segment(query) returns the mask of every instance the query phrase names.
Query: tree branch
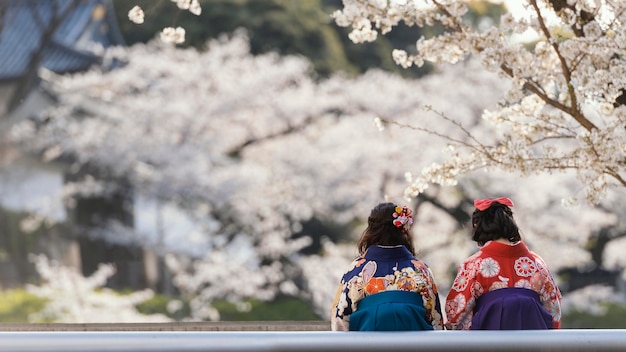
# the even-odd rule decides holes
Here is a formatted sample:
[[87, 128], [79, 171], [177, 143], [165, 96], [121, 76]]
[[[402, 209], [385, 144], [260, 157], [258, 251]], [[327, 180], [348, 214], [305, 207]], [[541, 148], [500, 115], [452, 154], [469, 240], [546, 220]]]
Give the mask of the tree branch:
[[[522, 78], [525, 80], [523, 87], [539, 97], [549, 105], [554, 107], [570, 115], [582, 126], [589, 131], [597, 128], [594, 124], [585, 117], [578, 107], [578, 103], [574, 88], [571, 83], [571, 72], [565, 60], [559, 51], [558, 44], [552, 38], [539, 9], [536, 0], [530, 0], [533, 6], [537, 15], [542, 31], [555, 51], [560, 62], [562, 71], [567, 84], [568, 94], [572, 102], [572, 106], [565, 105], [556, 100], [552, 99], [541, 89], [539, 85], [533, 83], [526, 78]], [[446, 16], [452, 19], [453, 24], [447, 27], [459, 33], [465, 33], [463, 27], [450, 13], [445, 7], [436, 0], [432, 0], [436, 7]], [[505, 64], [501, 64], [500, 69], [511, 78], [515, 78], [515, 74], [511, 68]], [[478, 46], [474, 48], [479, 52], [484, 51], [484, 48]]]
[[567, 64], [565, 59], [561, 54], [557, 43], [551, 35], [546, 25], [536, 0], [531, 0], [530, 2], [536, 13], [539, 24], [544, 35], [554, 50], [560, 62], [562, 72], [566, 82], [569, 96], [571, 100], [571, 106], [568, 107], [556, 101], [550, 99], [551, 103], [550, 104], [569, 114], [586, 129], [589, 130], [596, 129], [596, 126], [582, 114], [578, 106], [578, 102], [574, 87], [571, 83], [571, 72]]

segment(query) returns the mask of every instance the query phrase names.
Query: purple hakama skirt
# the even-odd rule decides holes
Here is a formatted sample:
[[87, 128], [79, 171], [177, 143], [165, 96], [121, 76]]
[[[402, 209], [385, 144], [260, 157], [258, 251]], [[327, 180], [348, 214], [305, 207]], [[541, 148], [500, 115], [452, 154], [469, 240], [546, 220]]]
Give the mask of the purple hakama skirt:
[[480, 296], [474, 309], [474, 314], [471, 326], [471, 330], [527, 330], [552, 329], [552, 316], [542, 305], [538, 295], [535, 291], [524, 288], [504, 288], [488, 292]]

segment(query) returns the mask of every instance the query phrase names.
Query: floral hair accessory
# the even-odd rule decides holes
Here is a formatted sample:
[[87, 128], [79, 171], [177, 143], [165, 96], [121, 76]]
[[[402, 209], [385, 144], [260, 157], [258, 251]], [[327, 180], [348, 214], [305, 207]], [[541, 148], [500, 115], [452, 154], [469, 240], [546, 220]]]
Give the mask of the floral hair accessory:
[[476, 200], [474, 201], [474, 205], [478, 210], [483, 211], [487, 209], [494, 203], [498, 203], [511, 207], [513, 206], [513, 203], [509, 198], [505, 197], [499, 197], [501, 198], [488, 199]]
[[404, 226], [409, 226], [413, 224], [412, 210], [405, 206], [396, 206], [393, 215], [394, 218], [393, 221], [394, 226], [400, 228]]

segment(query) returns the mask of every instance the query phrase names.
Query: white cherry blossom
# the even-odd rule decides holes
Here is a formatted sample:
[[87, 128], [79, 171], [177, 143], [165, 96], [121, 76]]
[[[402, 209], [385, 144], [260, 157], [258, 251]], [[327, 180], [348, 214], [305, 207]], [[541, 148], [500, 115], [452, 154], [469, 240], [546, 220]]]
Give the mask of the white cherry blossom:
[[[376, 35], [369, 32], [374, 31], [384, 34], [402, 21], [409, 26], [427, 27], [439, 24], [448, 30], [435, 36], [416, 38], [416, 55], [409, 56], [403, 51], [394, 50], [393, 57], [400, 66], [410, 67], [412, 60], [424, 60], [439, 64], [446, 62], [455, 64], [472, 57], [479, 57], [486, 70], [497, 72], [512, 82], [511, 88], [503, 94], [500, 108], [485, 113], [485, 120], [497, 123], [499, 139], [490, 144], [476, 138], [471, 142], [455, 143], [465, 151], [451, 154], [448, 159], [428, 167], [407, 189], [406, 195], [415, 196], [421, 192], [424, 183], [454, 184], [455, 178], [478, 169], [492, 167], [524, 174], [541, 171], [550, 173], [562, 170], [576, 170], [588, 202], [595, 205], [606, 195], [609, 189], [626, 187], [626, 154], [624, 150], [626, 134], [624, 97], [626, 93], [626, 59], [623, 54], [625, 3], [618, 1], [599, 1], [573, 0], [555, 5], [543, 0], [520, 1], [526, 10], [523, 16], [508, 13], [502, 16], [500, 24], [479, 31], [466, 25], [463, 18], [467, 11], [466, 0], [428, 0], [421, 2], [390, 1], [386, 4], [370, 0], [352, 0], [343, 2], [343, 9], [332, 14], [339, 26], [352, 27], [351, 39], [356, 42], [375, 40]], [[511, 34], [520, 34], [530, 29], [534, 30], [537, 40], [533, 44], [517, 40]], [[364, 28], [368, 31], [368, 36], [361, 35]]]

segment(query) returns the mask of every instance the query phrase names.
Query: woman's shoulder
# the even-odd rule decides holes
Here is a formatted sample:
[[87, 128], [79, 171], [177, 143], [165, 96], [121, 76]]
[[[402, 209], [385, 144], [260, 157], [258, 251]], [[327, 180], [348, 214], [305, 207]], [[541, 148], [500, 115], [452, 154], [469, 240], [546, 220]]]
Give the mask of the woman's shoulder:
[[532, 256], [532, 257], [537, 264], [542, 266], [546, 266], [544, 259], [538, 254], [537, 253], [533, 251], [529, 251], [529, 255]]
[[367, 260], [362, 256], [360, 256], [356, 258], [350, 263], [348, 271], [351, 271], [356, 268], [362, 266], [362, 264], [366, 262]]
[[476, 262], [474, 261], [479, 260], [488, 255], [480, 249], [479, 250], [470, 255], [464, 260], [463, 259], [463, 264], [466, 264]]
[[414, 257], [414, 258], [410, 260], [411, 266], [415, 267], [413, 268], [424, 273], [431, 273], [431, 270], [429, 265], [424, 261], [416, 257]]

